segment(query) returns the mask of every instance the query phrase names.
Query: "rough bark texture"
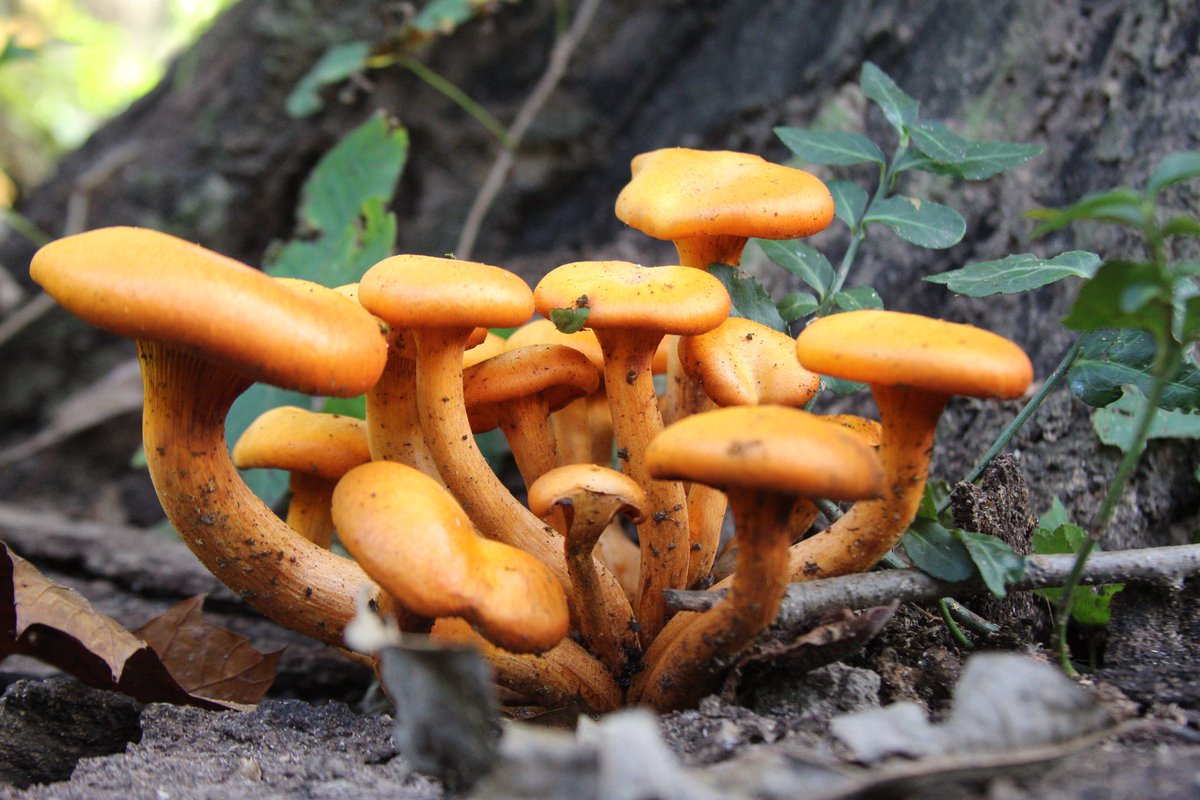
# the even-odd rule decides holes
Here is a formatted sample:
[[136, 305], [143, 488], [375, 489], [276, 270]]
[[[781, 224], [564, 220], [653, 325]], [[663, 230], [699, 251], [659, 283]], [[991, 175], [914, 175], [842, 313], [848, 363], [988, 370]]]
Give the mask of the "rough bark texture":
[[[1028, 350], [1041, 376], [1047, 374], [1072, 340], [1060, 324], [1076, 289], [1070, 282], [1013, 298], [959, 299], [918, 277], [1036, 247], [1043, 255], [1080, 247], [1112, 256], [1135, 256], [1129, 241], [1102, 227], [1079, 227], [1030, 246], [1021, 212], [1037, 205], [1063, 205], [1092, 190], [1142, 183], [1149, 168], [1166, 153], [1200, 146], [1200, 16], [1191, 0], [999, 0], [989, 3], [934, 1], [612, 0], [603, 6], [562, 83], [527, 138], [508, 182], [482, 231], [474, 258], [508, 266], [533, 281], [554, 265], [581, 258], [619, 258], [651, 264], [673, 261], [672, 247], [623, 227], [611, 209], [635, 153], [670, 145], [749, 150], [780, 161], [788, 155], [771, 130], [778, 125], [859, 127], [887, 142], [887, 123], [862, 101], [856, 85], [862, 61], [873, 60], [922, 103], [922, 112], [974, 137], [1036, 142], [1047, 147], [1042, 157], [995, 181], [964, 185], [912, 174], [901, 189], [960, 208], [969, 225], [963, 243], [945, 251], [921, 250], [874, 229], [850, 282], [875, 285], [889, 307], [971, 322], [1013, 338]], [[56, 175], [22, 201], [21, 210], [50, 233], [60, 233], [68, 201], [98, 164], [112, 171], [91, 190], [87, 225], [138, 224], [168, 230], [256, 264], [273, 241], [291, 236], [299, 188], [319, 155], [376, 108], [385, 108], [409, 128], [413, 145], [396, 202], [401, 251], [441, 255], [451, 249], [498, 144], [457, 106], [400, 68], [387, 69], [327, 94], [326, 110], [302, 121], [286, 117], [283, 99], [329, 43], [379, 36], [395, 6], [361, 0], [241, 0], [172, 70], [167, 80], [62, 162]], [[127, 415], [0, 474], [0, 497], [116, 522], [149, 523], [155, 514], [146, 478], [126, 462], [138, 439], [137, 415]], [[0, 350], [0, 441], [13, 441], [39, 428], [54, 402], [132, 354], [132, 348], [54, 311]], [[554, 31], [551, 0], [525, 0], [435, 42], [421, 58], [503, 119], [510, 120], [545, 66]], [[1097, 507], [1117, 458], [1093, 436], [1087, 407], [1060, 390], [1014, 440], [1035, 514], [1059, 496], [1080, 523]], [[1187, 441], [1154, 442], [1117, 513], [1106, 548], [1177, 543], [1191, 536], [1197, 517], [1196, 447]], [[963, 474], [1017, 406], [956, 400], [942, 422], [933, 473], [953, 481]], [[115, 614], [145, 592], [80, 560], [49, 557], [84, 593], [112, 580], [126, 592], [106, 609]], [[0, 238], [0, 264], [24, 285], [32, 245], [12, 233]], [[752, 262], [746, 265], [777, 293], [791, 287], [783, 270]], [[837, 259], [846, 239], [837, 225], [812, 243]], [[166, 599], [151, 592], [145, 615], [125, 610], [124, 618], [149, 618]], [[313, 686], [298, 677], [286, 691], [312, 698]], [[1195, 209], [1195, 185], [1171, 193]], [[345, 697], [362, 673], [324, 696]], [[871, 175], [820, 170], [823, 177]]]

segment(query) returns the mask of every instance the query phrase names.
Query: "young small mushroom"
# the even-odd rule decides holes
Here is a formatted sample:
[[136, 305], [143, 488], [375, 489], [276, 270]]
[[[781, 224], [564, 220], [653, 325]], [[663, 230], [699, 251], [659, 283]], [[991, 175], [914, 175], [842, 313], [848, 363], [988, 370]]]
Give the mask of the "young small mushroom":
[[[601, 387], [587, 396], [575, 400], [551, 415], [561, 463], [608, 463], [612, 450], [612, 423], [601, 381]], [[559, 344], [574, 348], [587, 357], [602, 375], [603, 369], [603, 355], [595, 334], [586, 328], [572, 333], [562, 333], [550, 319], [539, 318], [530, 321], [513, 332], [507, 341], [507, 350], [538, 344]]]
[[419, 471], [395, 462], [377, 461], [352, 468], [339, 482], [333, 496], [333, 517], [343, 544], [365, 571], [404, 608], [424, 618], [461, 617], [472, 623], [487, 640], [512, 652], [544, 652], [559, 644], [568, 630], [567, 598], [552, 572], [535, 557], [516, 548], [481, 537], [452, 495], [440, 484]]
[[230, 461], [224, 434], [225, 417], [234, 399], [257, 380], [317, 395], [355, 396], [375, 383], [387, 357], [379, 324], [350, 300], [322, 287], [300, 292], [236, 261], [168, 235], [140, 228], [104, 228], [60, 239], [38, 250], [31, 265], [31, 276], [68, 311], [98, 327], [136, 340], [145, 388], [143, 431], [148, 469], [165, 512], [185, 542], [215, 576], [267, 616], [285, 626], [329, 644], [341, 645], [344, 626], [354, 617], [358, 592], [365, 587], [380, 604], [389, 602], [359, 566], [300, 537], [249, 491]]
[[644, 452], [650, 440], [663, 428], [652, 378], [652, 360], [662, 337], [671, 333], [691, 335], [711, 330], [727, 318], [730, 308], [729, 294], [717, 279], [700, 270], [680, 266], [642, 267], [624, 261], [568, 263], [549, 272], [538, 284], [534, 293], [538, 311], [547, 318], [554, 309], [573, 306], [580, 297], [588, 298], [588, 326], [595, 332], [604, 353], [605, 385], [624, 471], [646, 491], [648, 518], [639, 528], [642, 588], [637, 608], [643, 643], [648, 643], [666, 621], [668, 610], [661, 590], [685, 586], [689, 561], [686, 497], [680, 482], [653, 480], [644, 467]]
[[521, 475], [528, 487], [544, 473], [559, 466], [560, 460], [550, 414], [575, 400], [594, 393], [599, 385], [599, 371], [581, 351], [564, 345], [540, 344], [512, 349], [473, 365], [463, 371], [463, 392], [472, 432], [479, 433], [499, 427], [506, 437]]
[[286, 523], [303, 537], [324, 548], [331, 546], [334, 529], [330, 508], [334, 488], [338, 480], [350, 469], [371, 460], [365, 421], [351, 417], [314, 412], [293, 406], [282, 406], [265, 411], [245, 430], [233, 448], [231, 458], [238, 469], [262, 468], [289, 471], [290, 496]]
[[916, 514], [924, 490], [937, 422], [948, 399], [954, 395], [1015, 400], [1025, 392], [1034, 376], [1030, 360], [1016, 344], [993, 333], [970, 326], [900, 312], [867, 310], [832, 315], [815, 321], [797, 338], [797, 354], [803, 365], [817, 373], [868, 383], [879, 409], [881, 429], [879, 454], [888, 476], [881, 499], [857, 503], [829, 529], [793, 545], [791, 552], [792, 581], [863, 572], [876, 564], [897, 542]]
[[826, 228], [833, 219], [834, 204], [829, 191], [818, 178], [802, 170], [771, 163], [755, 155], [728, 151], [705, 151], [682, 148], [667, 148], [640, 154], [631, 161], [632, 178], [615, 201], [617, 218], [652, 237], [674, 242], [682, 265], [704, 268], [715, 262], [737, 266], [748, 238], [790, 239], [812, 235]]
[[736, 522], [739, 540], [737, 563], [729, 594], [720, 604], [701, 614], [678, 613], [646, 653], [647, 670], [636, 677], [629, 698], [664, 711], [688, 706], [715, 688], [726, 658], [738, 652], [774, 619], [788, 582], [787, 558], [789, 513], [798, 498], [850, 500], [879, 496], [885, 476], [875, 453], [852, 433], [803, 411], [777, 406], [744, 406], [724, 408], [690, 417], [664, 429], [647, 450], [647, 466], [654, 476], [696, 481], [725, 489]]
[[592, 552], [602, 534], [617, 515], [623, 514], [636, 523], [644, 518], [645, 495], [640, 486], [624, 474], [593, 464], [574, 464], [560, 467], [545, 473], [530, 486], [528, 498], [530, 509], [541, 518], [549, 518], [558, 508], [563, 511], [567, 528], [564, 532], [567, 566], [579, 614], [579, 624], [585, 646], [622, 682], [628, 679], [631, 663], [640, 659], [636, 620], [629, 602], [613, 604], [601, 593]]

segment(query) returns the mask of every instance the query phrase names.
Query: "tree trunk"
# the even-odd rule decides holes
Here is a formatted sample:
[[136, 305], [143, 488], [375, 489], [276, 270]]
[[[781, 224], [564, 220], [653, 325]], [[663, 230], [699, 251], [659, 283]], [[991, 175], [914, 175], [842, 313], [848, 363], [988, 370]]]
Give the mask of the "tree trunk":
[[[966, 185], [913, 174], [902, 189], [960, 208], [969, 225], [963, 243], [943, 252], [908, 246], [880, 227], [872, 230], [850, 284], [874, 284], [888, 306], [979, 324], [1022, 343], [1045, 376], [1072, 340], [1059, 323], [1075, 290], [1069, 283], [1020, 296], [976, 301], [953, 297], [918, 277], [1032, 248], [1045, 255], [1080, 247], [1111, 256], [1131, 256], [1130, 243], [1106, 229], [1081, 227], [1029, 244], [1024, 210], [1066, 203], [1087, 192], [1121, 184], [1141, 185], [1150, 166], [1169, 151], [1195, 147], [1200, 123], [1200, 17], [1191, 3], [1162, 0], [1002, 0], [986, 3], [851, 0], [841, 3], [740, 0], [610, 0], [589, 29], [563, 81], [526, 139], [505, 187], [483, 227], [473, 258], [509, 266], [532, 281], [557, 264], [580, 258], [619, 258], [652, 264], [674, 260], [671, 247], [622, 226], [611, 213], [633, 154], [671, 145], [748, 150], [779, 161], [789, 154], [771, 131], [777, 125], [859, 127], [886, 142], [890, 131], [856, 88], [862, 61], [873, 60], [921, 103], [922, 112], [970, 136], [1042, 143], [1044, 155], [996, 181]], [[450, 251], [499, 144], [458, 107], [398, 66], [326, 91], [327, 108], [309, 119], [289, 119], [283, 100], [328, 45], [358, 38], [375, 40], [392, 22], [367, 0], [241, 0], [175, 65], [159, 87], [97, 133], [21, 204], [21, 211], [52, 234], [61, 232], [68, 200], [92, 180], [87, 227], [134, 223], [170, 231], [255, 264], [273, 241], [291, 236], [299, 188], [319, 155], [376, 108], [385, 108], [411, 130], [411, 156], [393, 207], [400, 218], [400, 251], [439, 254]], [[420, 58], [508, 122], [546, 66], [556, 24], [550, 0], [525, 0], [437, 40]], [[34, 431], [52, 403], [130, 351], [55, 311], [4, 347], [0, 417], [15, 434]], [[1029, 473], [1035, 511], [1057, 494], [1082, 519], [1095, 506], [1116, 460], [1094, 441], [1086, 408], [1062, 391], [1014, 441]], [[1162, 542], [1191, 523], [1197, 504], [1192, 447], [1156, 442], [1114, 527], [1114, 545]], [[961, 475], [1016, 407], [957, 402], [945, 419], [935, 469], [951, 480]], [[37, 497], [34, 480], [66, 457], [46, 452], [0, 483], [16, 495]], [[0, 242], [0, 260], [21, 282], [33, 245], [11, 233]], [[92, 446], [85, 468], [125, 472], [124, 461], [106, 447]], [[776, 292], [788, 288], [786, 274], [770, 265], [747, 264]], [[839, 258], [845, 235], [837, 225], [812, 243]], [[872, 177], [849, 170], [818, 169], [822, 177]]]

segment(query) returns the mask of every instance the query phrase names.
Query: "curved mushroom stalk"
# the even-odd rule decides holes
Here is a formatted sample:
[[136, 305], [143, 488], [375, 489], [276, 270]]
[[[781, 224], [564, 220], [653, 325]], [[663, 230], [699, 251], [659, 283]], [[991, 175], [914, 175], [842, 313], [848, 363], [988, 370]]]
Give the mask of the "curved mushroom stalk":
[[545, 519], [558, 509], [564, 518], [565, 554], [579, 616], [579, 626], [586, 647], [624, 684], [628, 682], [631, 666], [640, 660], [641, 651], [637, 636], [638, 626], [630, 603], [612, 603], [603, 595], [592, 551], [611, 521], [620, 513], [637, 523], [644, 515], [645, 494], [639, 486], [625, 475], [597, 465], [569, 465], [546, 472], [529, 489], [529, 504], [532, 511]]
[[732, 407], [690, 417], [666, 429], [653, 443], [647, 457], [649, 468], [656, 474], [693, 480], [725, 488], [739, 533], [737, 563], [729, 595], [720, 603], [702, 614], [680, 614], [671, 620], [646, 654], [647, 670], [636, 677], [629, 698], [665, 710], [690, 705], [714, 688], [729, 658], [741, 649], [774, 619], [788, 582], [786, 557], [791, 511], [798, 498], [862, 499], [880, 494], [884, 474], [874, 453], [851, 433], [804, 412], [777, 406], [757, 407]]
[[383, 341], [375, 321], [347, 299], [321, 286], [298, 292], [245, 265], [165, 234], [137, 228], [106, 228], [62, 239], [41, 248], [31, 264], [31, 276], [69, 311], [98, 327], [137, 340], [145, 390], [143, 427], [148, 466], [163, 507], [183, 539], [213, 574], [265, 615], [286, 626], [324, 642], [340, 646], [344, 626], [354, 617], [357, 592], [364, 587], [383, 606], [390, 602], [356, 564], [302, 539], [248, 490], [230, 461], [224, 440], [224, 419], [233, 400], [256, 379], [314, 394], [349, 396], [361, 393], [377, 379], [384, 362]]
[[692, 334], [711, 330], [729, 315], [730, 297], [719, 281], [703, 272], [682, 267], [642, 267], [626, 262], [577, 262], [560, 266], [544, 276], [534, 291], [539, 312], [548, 317], [553, 309], [573, 306], [581, 296], [588, 298], [588, 324], [595, 333], [604, 353], [605, 386], [623, 470], [646, 491], [648, 519], [639, 527], [642, 587], [637, 607], [643, 645], [649, 642], [665, 623], [669, 611], [661, 590], [686, 585], [689, 551], [686, 497], [681, 482], [654, 479], [644, 468], [644, 454], [649, 442], [663, 427], [653, 383], [653, 361], [658, 344], [667, 333]]
[[[499, 268], [478, 263], [409, 255], [392, 257], [376, 264], [364, 275], [359, 288], [362, 306], [392, 324], [409, 327], [417, 348], [416, 396], [425, 441], [448, 488], [460, 502], [476, 527], [485, 537], [518, 547], [546, 563], [566, 590], [570, 585], [560, 536], [519, 502], [492, 471], [473, 438], [464, 398], [462, 355], [474, 325], [505, 327], [525, 321], [532, 312], [532, 294], [522, 279]], [[605, 593], [614, 598], [622, 590], [607, 570], [600, 571]]]
[[496, 683], [531, 704], [549, 708], [557, 708], [581, 704], [599, 713], [614, 711], [622, 705], [624, 695], [614, 679], [598, 661], [572, 639], [565, 639], [549, 651], [539, 655], [513, 653], [493, 644], [476, 632], [464, 619], [443, 617], [434, 623], [431, 634], [434, 640], [476, 646], [493, 669]]
[[797, 353], [805, 366], [818, 372], [869, 383], [880, 412], [879, 454], [888, 474], [886, 490], [881, 499], [858, 504], [826, 531], [794, 545], [789, 557], [794, 581], [865, 571], [879, 561], [899, 540], [915, 516], [925, 484], [937, 422], [948, 399], [955, 394], [981, 397], [1018, 398], [1032, 381], [1032, 367], [1027, 356], [1012, 342], [975, 327], [896, 312], [856, 311], [819, 319], [798, 336]]

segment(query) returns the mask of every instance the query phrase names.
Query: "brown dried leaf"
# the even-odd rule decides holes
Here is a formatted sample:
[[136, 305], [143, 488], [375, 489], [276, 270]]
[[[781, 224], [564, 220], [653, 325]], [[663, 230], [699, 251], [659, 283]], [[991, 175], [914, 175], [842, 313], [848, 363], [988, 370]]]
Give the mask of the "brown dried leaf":
[[276, 675], [276, 666], [283, 649], [264, 654], [255, 649], [246, 638], [202, 620], [202, 612], [205, 595], [198, 595], [181, 602], [135, 631], [158, 655], [174, 677], [188, 692], [211, 699], [244, 704], [256, 704], [268, 690]]
[[29, 563], [13, 553], [0, 541], [0, 660], [9, 655], [27, 655], [59, 668], [92, 687], [121, 692], [143, 702], [168, 702], [217, 710], [235, 707], [230, 703], [217, 701], [191, 694], [179, 684], [156, 654], [143, 642], [112, 619], [97, 611], [77, 592], [51, 582]]

